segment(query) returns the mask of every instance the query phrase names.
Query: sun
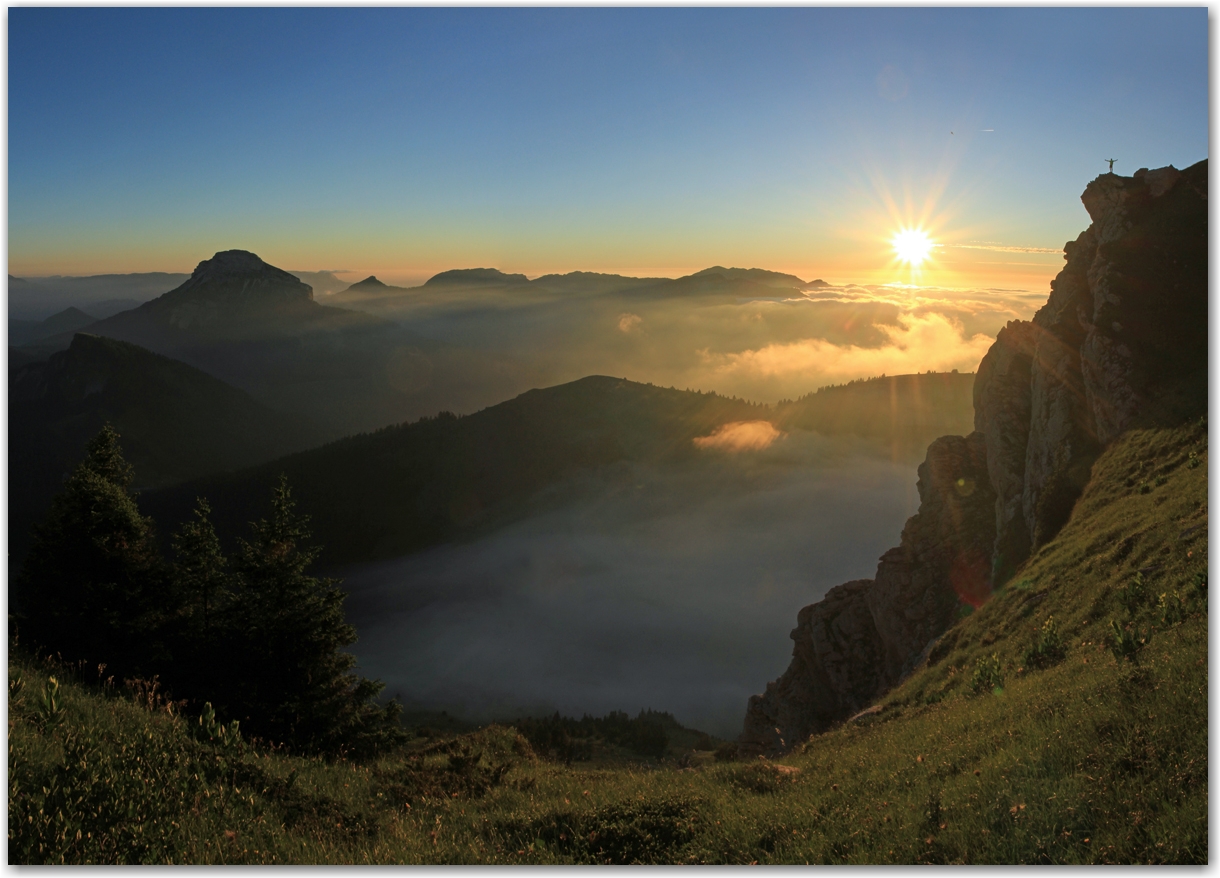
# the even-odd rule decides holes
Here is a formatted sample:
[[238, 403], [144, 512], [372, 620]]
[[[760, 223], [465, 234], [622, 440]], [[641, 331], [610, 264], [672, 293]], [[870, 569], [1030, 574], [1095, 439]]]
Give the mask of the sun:
[[931, 238], [924, 231], [917, 229], [902, 229], [893, 236], [892, 243], [895, 252], [899, 260], [907, 263], [913, 267], [917, 267], [928, 258], [932, 249], [935, 245]]

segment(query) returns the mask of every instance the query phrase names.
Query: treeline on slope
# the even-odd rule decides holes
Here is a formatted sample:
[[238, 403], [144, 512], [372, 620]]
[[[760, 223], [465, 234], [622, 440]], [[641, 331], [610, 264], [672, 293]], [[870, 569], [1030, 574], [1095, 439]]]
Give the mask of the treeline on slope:
[[255, 515], [262, 498], [281, 473], [286, 473], [303, 504], [313, 512], [313, 525], [320, 541], [327, 546], [327, 565], [399, 556], [452, 538], [471, 527], [490, 523], [510, 505], [579, 471], [622, 461], [672, 462], [690, 459], [699, 453], [691, 441], [728, 422], [768, 417], [767, 407], [708, 393], [692, 393], [595, 375], [566, 385], [528, 392], [508, 401], [464, 417], [446, 413], [352, 437], [237, 473], [209, 477], [150, 495], [149, 507], [159, 520], [182, 520], [197, 495], [208, 496], [214, 508], [216, 525], [226, 543]]
[[949, 372], [883, 376], [823, 387], [794, 401], [782, 400], [776, 405], [773, 421], [778, 428], [813, 430], [824, 433], [848, 433], [857, 435], [882, 437], [916, 444], [920, 452], [931, 439], [944, 435], [969, 433], [974, 417], [973, 397], [974, 373]]
[[613, 711], [603, 717], [583, 716], [580, 720], [562, 716], [557, 712], [551, 716], [513, 719], [511, 723], [527, 740], [538, 755], [570, 764], [575, 761], [589, 761], [609, 746], [625, 749], [637, 755], [659, 760], [664, 755], [674, 737], [682, 738], [696, 750], [714, 750], [716, 744], [708, 734], [684, 728], [670, 713], [642, 709], [634, 719], [622, 711]]
[[376, 703], [382, 684], [352, 674], [355, 658], [341, 650], [355, 642], [355, 630], [342, 617], [343, 594], [335, 580], [316, 579], [307, 572], [319, 553], [283, 479], [272, 488], [270, 516], [258, 519], [230, 558], [222, 554], [205, 500], [199, 499], [193, 517], [172, 533], [172, 560], [161, 557], [152, 519], [142, 515], [130, 490], [133, 470], [123, 457], [117, 433], [107, 425], [90, 443], [86, 456], [54, 499], [48, 520], [38, 528], [15, 592], [9, 619], [22, 649], [99, 669], [98, 674], [158, 680], [176, 697], [200, 707], [209, 701], [223, 720], [239, 720], [243, 731], [301, 752], [367, 757], [402, 738], [398, 705]]

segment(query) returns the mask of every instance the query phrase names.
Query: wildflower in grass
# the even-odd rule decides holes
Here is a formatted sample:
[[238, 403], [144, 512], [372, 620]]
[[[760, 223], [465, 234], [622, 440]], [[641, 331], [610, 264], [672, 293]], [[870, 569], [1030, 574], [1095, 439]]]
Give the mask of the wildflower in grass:
[[1174, 625], [1181, 621], [1184, 616], [1184, 603], [1180, 594], [1176, 591], [1163, 593], [1159, 596], [1158, 607], [1162, 624], [1167, 625]]

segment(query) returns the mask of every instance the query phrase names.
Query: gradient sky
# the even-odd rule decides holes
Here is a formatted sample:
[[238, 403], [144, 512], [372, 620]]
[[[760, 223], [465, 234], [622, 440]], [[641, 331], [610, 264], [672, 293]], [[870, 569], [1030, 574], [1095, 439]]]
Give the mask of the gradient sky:
[[[454, 267], [491, 266], [532, 275], [574, 269], [675, 276], [715, 264], [765, 267], [838, 282], [920, 281], [953, 286], [1015, 286], [1041, 290], [1062, 265], [1060, 249], [1089, 223], [1078, 194], [1114, 157], [1116, 173], [1203, 160], [1208, 149], [1208, 30], [1206, 7], [1139, 9], [493, 9], [9, 8], [9, 272], [18, 275], [189, 270], [219, 249], [244, 248], [293, 270], [348, 269], [403, 283]], [[924, 225], [940, 243], [933, 266], [915, 278], [894, 263], [887, 239], [903, 223]]]

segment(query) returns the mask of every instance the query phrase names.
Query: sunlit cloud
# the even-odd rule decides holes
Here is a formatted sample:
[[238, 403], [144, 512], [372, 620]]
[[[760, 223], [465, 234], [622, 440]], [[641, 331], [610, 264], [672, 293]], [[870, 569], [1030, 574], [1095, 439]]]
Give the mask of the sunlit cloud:
[[625, 313], [619, 316], [618, 324], [618, 328], [621, 332], [629, 334], [633, 332], [638, 331], [644, 319], [638, 315], [630, 313]]
[[693, 439], [695, 446], [702, 449], [713, 449], [732, 453], [763, 450], [768, 447], [782, 434], [769, 421], [735, 422], [723, 425], [708, 436]]
[[877, 328], [887, 336], [888, 343], [877, 348], [854, 345], [837, 345], [822, 339], [807, 339], [785, 344], [771, 344], [759, 349], [721, 355], [715, 371], [724, 376], [738, 375], [788, 377], [805, 373], [821, 375], [831, 379], [869, 375], [914, 373], [929, 370], [944, 371], [954, 369], [972, 372], [992, 343], [994, 338], [980, 333], [967, 337], [960, 322], [937, 312], [905, 314], [899, 317], [897, 326], [879, 324]]

